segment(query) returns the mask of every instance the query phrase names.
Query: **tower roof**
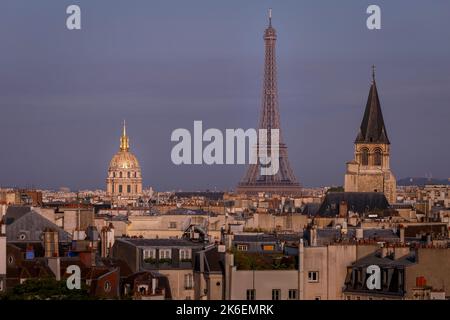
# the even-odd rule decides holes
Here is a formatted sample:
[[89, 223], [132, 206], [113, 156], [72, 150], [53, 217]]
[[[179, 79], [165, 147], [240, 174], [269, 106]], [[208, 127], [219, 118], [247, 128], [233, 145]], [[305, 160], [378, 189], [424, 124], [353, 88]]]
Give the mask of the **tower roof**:
[[356, 137], [355, 143], [377, 143], [390, 144], [385, 126], [381, 108], [376, 84], [375, 77], [374, 66], [373, 68], [372, 77], [372, 81], [366, 106], [364, 115], [357, 138]]

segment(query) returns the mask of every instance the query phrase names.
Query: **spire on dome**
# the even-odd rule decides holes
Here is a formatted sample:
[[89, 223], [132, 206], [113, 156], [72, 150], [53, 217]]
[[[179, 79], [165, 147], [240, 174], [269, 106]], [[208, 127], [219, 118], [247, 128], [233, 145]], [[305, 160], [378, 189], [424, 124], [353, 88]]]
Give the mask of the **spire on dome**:
[[126, 123], [124, 119], [123, 124], [123, 130], [122, 135], [120, 141], [120, 150], [123, 151], [128, 151], [129, 149], [129, 139], [127, 135], [126, 134]]

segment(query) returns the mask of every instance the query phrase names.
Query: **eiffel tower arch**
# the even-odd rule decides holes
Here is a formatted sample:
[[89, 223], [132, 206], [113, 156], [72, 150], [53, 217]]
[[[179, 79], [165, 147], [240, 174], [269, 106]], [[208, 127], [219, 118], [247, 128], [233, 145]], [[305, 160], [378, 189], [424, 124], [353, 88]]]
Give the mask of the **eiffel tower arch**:
[[[263, 82], [262, 105], [259, 125], [259, 129], [267, 129], [268, 134], [267, 138], [268, 150], [270, 156], [270, 129], [279, 129], [279, 169], [277, 173], [273, 175], [261, 175], [261, 169], [262, 165], [259, 161], [255, 164], [249, 165], [246, 174], [237, 186], [237, 193], [252, 194], [256, 194], [260, 192], [282, 195], [299, 195], [301, 192], [301, 188], [289, 164], [287, 148], [283, 140], [280, 124], [280, 116], [278, 104], [277, 78], [275, 45], [276, 41], [276, 31], [272, 26], [271, 10], [269, 10], [269, 24], [264, 33], [265, 51], [264, 78]], [[255, 145], [256, 153], [259, 149], [259, 145]]]

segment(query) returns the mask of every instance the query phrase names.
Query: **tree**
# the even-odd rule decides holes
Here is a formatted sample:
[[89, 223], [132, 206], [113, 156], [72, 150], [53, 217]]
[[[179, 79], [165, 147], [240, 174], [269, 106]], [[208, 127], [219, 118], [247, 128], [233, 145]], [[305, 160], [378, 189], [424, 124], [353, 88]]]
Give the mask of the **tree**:
[[83, 283], [81, 289], [77, 290], [77, 289], [72, 290], [68, 289], [65, 281], [59, 281], [49, 278], [43, 278], [41, 279], [28, 279], [23, 283], [16, 286], [9, 292], [0, 297], [0, 299], [7, 300], [87, 300], [92, 298], [89, 294], [89, 290]]

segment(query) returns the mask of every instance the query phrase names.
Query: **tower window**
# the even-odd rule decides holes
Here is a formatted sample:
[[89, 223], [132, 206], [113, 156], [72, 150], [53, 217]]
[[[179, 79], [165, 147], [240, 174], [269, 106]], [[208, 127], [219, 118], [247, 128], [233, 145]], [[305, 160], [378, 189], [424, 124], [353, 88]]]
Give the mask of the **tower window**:
[[369, 154], [368, 149], [365, 148], [361, 150], [361, 163], [363, 166], [367, 166], [369, 161], [368, 162], [369, 158]]
[[130, 172], [127, 172], [127, 177], [130, 178], [131, 176], [130, 177]]
[[122, 193], [123, 192], [122, 187], [122, 185], [119, 185], [119, 193]]
[[129, 185], [127, 185], [127, 193], [131, 193], [131, 186]]
[[134, 172], [134, 176], [136, 179], [137, 176], [137, 172]]
[[120, 177], [121, 179], [122, 177], [122, 173], [121, 171], [119, 175]]
[[376, 149], [374, 153], [374, 165], [377, 166], [381, 166], [382, 164], [382, 151], [380, 149]]
[[116, 177], [116, 173], [114, 171], [113, 173], [113, 177], [115, 178]]

